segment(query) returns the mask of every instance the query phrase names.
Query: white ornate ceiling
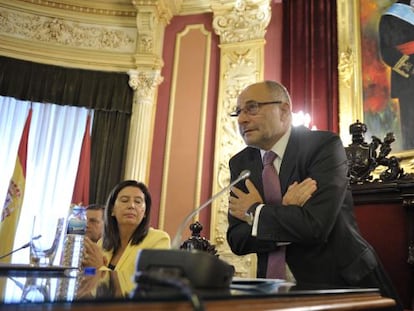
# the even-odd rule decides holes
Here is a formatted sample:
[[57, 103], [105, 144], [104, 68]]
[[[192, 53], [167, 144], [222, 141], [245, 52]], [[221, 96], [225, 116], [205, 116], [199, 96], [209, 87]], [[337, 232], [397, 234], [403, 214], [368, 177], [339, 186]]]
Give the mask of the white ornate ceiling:
[[163, 30], [173, 16], [178, 15], [198, 14], [211, 11], [212, 4], [231, 5], [236, 0], [0, 0], [0, 55], [59, 65], [115, 71], [125, 71], [136, 67], [136, 57], [143, 59], [142, 54], [148, 54], [150, 63], [154, 63], [154, 58], [160, 58], [161, 51], [156, 47], [161, 45], [156, 41], [163, 40]]

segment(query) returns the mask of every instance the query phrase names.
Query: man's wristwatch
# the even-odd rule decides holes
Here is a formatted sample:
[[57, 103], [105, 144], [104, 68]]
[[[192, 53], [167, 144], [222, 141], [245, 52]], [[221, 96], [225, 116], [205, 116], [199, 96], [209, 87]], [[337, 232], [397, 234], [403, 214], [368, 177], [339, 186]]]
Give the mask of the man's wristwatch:
[[247, 223], [251, 226], [253, 225], [254, 218], [256, 210], [256, 208], [261, 204], [259, 203], [255, 203], [247, 210], [245, 215], [246, 215], [245, 219]]

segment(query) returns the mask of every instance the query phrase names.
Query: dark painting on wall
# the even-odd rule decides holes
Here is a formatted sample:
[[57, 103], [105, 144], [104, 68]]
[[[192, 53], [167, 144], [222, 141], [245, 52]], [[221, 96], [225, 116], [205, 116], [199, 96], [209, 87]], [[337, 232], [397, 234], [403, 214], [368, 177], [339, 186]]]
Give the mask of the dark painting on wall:
[[[394, 152], [404, 151], [414, 149], [414, 73], [412, 77], [410, 72], [414, 72], [410, 60], [410, 54], [414, 54], [414, 8], [410, 6], [410, 1], [378, 0], [365, 0], [359, 2], [361, 42], [361, 60], [363, 104], [363, 117], [368, 129], [367, 137], [374, 135], [382, 139], [389, 132], [393, 132], [396, 139], [392, 146]], [[411, 18], [413, 25], [409, 22]]]

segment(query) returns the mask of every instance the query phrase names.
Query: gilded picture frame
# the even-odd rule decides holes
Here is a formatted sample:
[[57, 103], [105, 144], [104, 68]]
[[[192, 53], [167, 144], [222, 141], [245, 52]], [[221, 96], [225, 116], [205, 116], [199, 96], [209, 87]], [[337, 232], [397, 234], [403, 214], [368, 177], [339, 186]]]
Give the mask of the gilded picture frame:
[[[346, 147], [351, 143], [352, 138], [349, 132], [349, 126], [357, 121], [364, 122], [363, 78], [361, 45], [362, 41], [360, 18], [360, 0], [337, 0], [338, 46], [338, 66], [339, 110], [339, 133]], [[404, 150], [402, 151], [391, 152], [391, 154], [399, 158], [401, 167], [408, 173], [414, 172], [414, 150]], [[371, 137], [366, 135], [366, 142], [371, 142]], [[370, 133], [373, 135], [380, 135], [376, 133]], [[384, 137], [378, 136], [381, 140]]]

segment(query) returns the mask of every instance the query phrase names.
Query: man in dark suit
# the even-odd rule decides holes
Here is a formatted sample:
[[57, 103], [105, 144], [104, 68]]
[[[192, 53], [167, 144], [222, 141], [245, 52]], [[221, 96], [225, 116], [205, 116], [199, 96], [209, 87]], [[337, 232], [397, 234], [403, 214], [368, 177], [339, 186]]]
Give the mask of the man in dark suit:
[[391, 83], [391, 97], [399, 100], [400, 119], [403, 145], [404, 150], [414, 149], [414, 129], [413, 125], [414, 115], [414, 5], [413, 1], [407, 0], [401, 0], [396, 2], [392, 5], [382, 14], [379, 25], [379, 44], [380, 52], [383, 62], [390, 68], [391, 76], [390, 85]]
[[[276, 251], [281, 243], [286, 245], [286, 261], [298, 284], [311, 283], [332, 286], [378, 287], [384, 296], [399, 300], [373, 249], [360, 235], [353, 213], [353, 200], [349, 185], [347, 159], [342, 142], [336, 134], [325, 131], [312, 131], [302, 126], [292, 127], [291, 99], [287, 91], [281, 84], [271, 81], [266, 81], [250, 85], [242, 91], [238, 98], [236, 111], [232, 115], [237, 117], [240, 133], [248, 146], [230, 159], [231, 180], [235, 180], [243, 170], [249, 170], [251, 174], [249, 179], [233, 188], [229, 201], [229, 206], [227, 239], [232, 251], [239, 256], [255, 252], [258, 258], [257, 277], [265, 277], [269, 252]], [[278, 156], [274, 163], [279, 174], [282, 196], [282, 204], [265, 204], [262, 179], [262, 154], [272, 149]]]

